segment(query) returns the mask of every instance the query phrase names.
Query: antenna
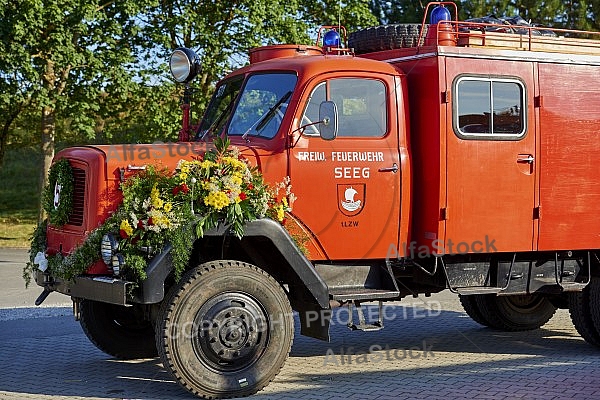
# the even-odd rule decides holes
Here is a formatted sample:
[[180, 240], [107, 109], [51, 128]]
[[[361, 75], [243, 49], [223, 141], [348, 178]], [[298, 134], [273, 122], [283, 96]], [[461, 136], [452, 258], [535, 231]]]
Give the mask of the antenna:
[[341, 26], [341, 7], [342, 3], [341, 0], [339, 0], [338, 5], [338, 26]]

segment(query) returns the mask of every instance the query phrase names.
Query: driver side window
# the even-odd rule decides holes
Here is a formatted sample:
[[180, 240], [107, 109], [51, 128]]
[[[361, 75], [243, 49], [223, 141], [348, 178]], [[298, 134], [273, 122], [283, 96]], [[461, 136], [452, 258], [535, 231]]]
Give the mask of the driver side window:
[[[301, 121], [301, 126], [317, 122], [319, 118], [319, 108], [322, 101], [331, 100], [335, 102], [338, 110], [339, 123], [338, 137], [383, 137], [387, 131], [387, 115], [386, 92], [384, 83], [378, 80], [361, 78], [336, 78], [319, 83], [312, 92], [309, 99]], [[305, 135], [318, 135], [317, 126], [311, 125], [304, 130]]]
[[[313, 124], [319, 121], [319, 112], [320, 104], [324, 101], [326, 101], [326, 86], [325, 82], [321, 82], [313, 91], [309, 99], [303, 116], [301, 121], [301, 125]], [[319, 135], [319, 131], [317, 125], [311, 125], [306, 127], [304, 133], [308, 135]]]

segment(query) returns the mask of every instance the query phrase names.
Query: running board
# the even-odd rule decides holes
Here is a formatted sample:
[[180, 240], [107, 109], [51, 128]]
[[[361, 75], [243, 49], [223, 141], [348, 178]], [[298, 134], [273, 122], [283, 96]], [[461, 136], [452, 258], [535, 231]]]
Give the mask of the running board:
[[497, 294], [501, 292], [503, 288], [491, 287], [466, 287], [462, 288], [453, 288], [453, 291], [460, 295], [476, 295], [493, 294]]
[[355, 300], [360, 301], [370, 300], [387, 299], [397, 298], [400, 294], [399, 291], [379, 290], [370, 289], [364, 288], [351, 288], [347, 289], [338, 289], [334, 292], [329, 294], [333, 300], [344, 301], [351, 301]]
[[316, 264], [315, 268], [319, 275], [327, 283], [330, 299], [342, 302], [355, 301], [371, 301], [392, 299], [399, 298], [400, 292], [389, 264], [377, 263], [372, 264], [354, 265], [326, 264]]
[[447, 287], [451, 292], [461, 295], [469, 295], [500, 294], [504, 295], [537, 293], [556, 294], [581, 291], [589, 284], [591, 273], [591, 252], [584, 252], [576, 253], [568, 251], [565, 252], [555, 252], [552, 259], [546, 258], [538, 261], [526, 259], [517, 260], [517, 253], [513, 253], [510, 261], [506, 259], [496, 260], [489, 263], [460, 263], [447, 265], [442, 258], [439, 259], [445, 275]]

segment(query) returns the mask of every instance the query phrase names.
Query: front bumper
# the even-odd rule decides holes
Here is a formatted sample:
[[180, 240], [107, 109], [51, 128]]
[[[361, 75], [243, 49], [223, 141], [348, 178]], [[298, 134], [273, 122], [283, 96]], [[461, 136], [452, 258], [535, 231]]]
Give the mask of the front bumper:
[[50, 292], [55, 291], [75, 298], [79, 298], [120, 305], [127, 305], [127, 294], [130, 286], [134, 283], [105, 276], [81, 276], [77, 277], [73, 280], [66, 281], [55, 278], [48, 274], [38, 270], [35, 275], [36, 283], [44, 288], [44, 291]]

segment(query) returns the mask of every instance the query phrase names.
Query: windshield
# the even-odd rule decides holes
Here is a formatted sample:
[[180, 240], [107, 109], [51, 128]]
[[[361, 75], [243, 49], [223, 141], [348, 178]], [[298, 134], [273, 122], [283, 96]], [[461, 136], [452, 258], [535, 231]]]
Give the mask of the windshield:
[[226, 121], [228, 120], [243, 82], [243, 76], [239, 76], [227, 81], [222, 82], [216, 89], [215, 92], [203, 119], [198, 132], [198, 137], [202, 137], [216, 133], [220, 133]]
[[273, 138], [278, 131], [286, 111], [288, 102], [297, 80], [296, 75], [291, 73], [271, 73], [252, 75], [248, 78], [232, 117], [228, 130], [228, 135], [254, 135], [269, 138]]

